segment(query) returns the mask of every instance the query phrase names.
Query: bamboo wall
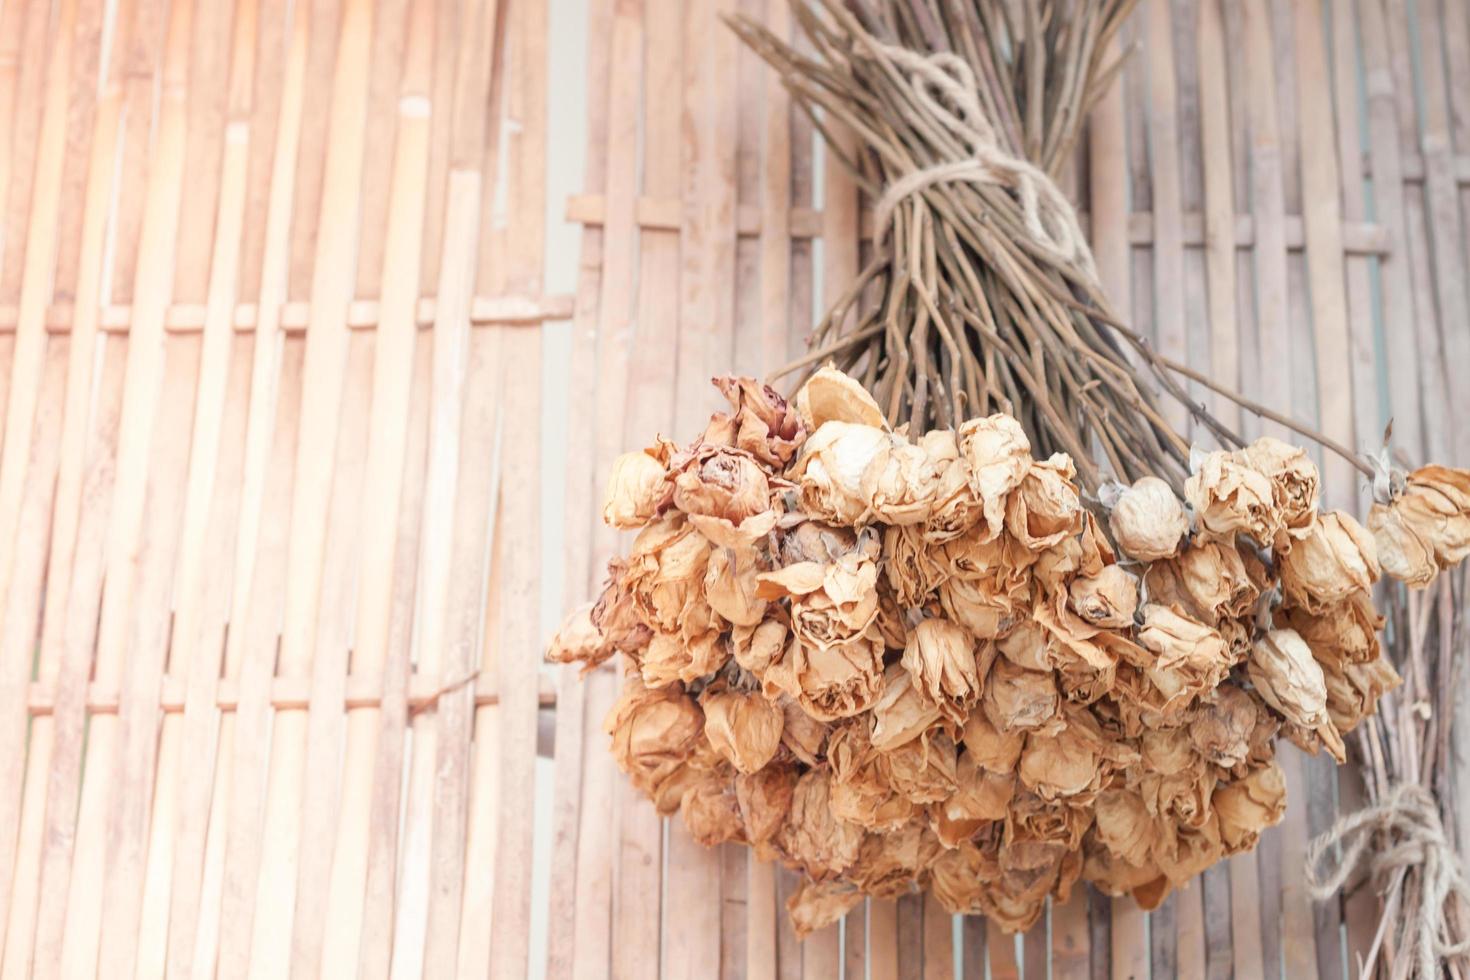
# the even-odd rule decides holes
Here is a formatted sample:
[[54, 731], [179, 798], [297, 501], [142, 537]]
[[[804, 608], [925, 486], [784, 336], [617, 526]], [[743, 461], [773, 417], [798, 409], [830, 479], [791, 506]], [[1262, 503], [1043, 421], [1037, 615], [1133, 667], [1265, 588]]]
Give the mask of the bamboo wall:
[[[977, 919], [955, 920], [921, 897], [871, 904], [801, 946], [779, 911], [793, 881], [733, 846], [707, 852], [633, 796], [608, 759], [600, 722], [615, 693], [615, 674], [541, 668], [542, 592], [574, 602], [592, 593], [619, 539], [595, 521], [597, 492], [615, 453], [661, 430], [686, 439], [713, 405], [712, 373], [764, 373], [799, 351], [813, 312], [857, 270], [867, 218], [849, 179], [827, 161], [766, 71], [716, 20], [736, 9], [790, 30], [783, 0], [584, 0], [585, 191], [565, 201], [566, 219], [582, 227], [574, 297], [545, 294], [548, 193], [548, 101], [568, 79], [547, 69], [567, 0], [0, 0], [0, 878], [0, 976], [444, 976], [888, 978], [1230, 976], [1344, 977], [1372, 937], [1372, 895], [1313, 907], [1300, 884], [1303, 843], [1361, 793], [1353, 773], [1284, 750], [1293, 801], [1284, 826], [1153, 913], [1083, 893], [1014, 943]], [[1454, 0], [1144, 0], [1123, 41], [1139, 45], [1069, 173], [1110, 291], [1162, 348], [1355, 445], [1374, 447], [1389, 416], [1406, 457], [1470, 463], [1470, 336], [1463, 223], [1470, 203], [1470, 9]], [[1340, 498], [1352, 475], [1328, 470]]]

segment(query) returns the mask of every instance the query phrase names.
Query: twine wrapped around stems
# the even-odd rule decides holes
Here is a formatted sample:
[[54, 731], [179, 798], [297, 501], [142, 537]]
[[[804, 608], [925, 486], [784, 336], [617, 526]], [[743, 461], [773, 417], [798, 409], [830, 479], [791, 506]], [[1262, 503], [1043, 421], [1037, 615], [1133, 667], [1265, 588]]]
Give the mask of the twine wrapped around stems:
[[1438, 962], [1470, 955], [1470, 938], [1456, 942], [1449, 938], [1456, 934], [1450, 902], [1470, 903], [1470, 889], [1457, 854], [1443, 827], [1436, 801], [1428, 791], [1413, 782], [1397, 785], [1379, 802], [1342, 817], [1310, 843], [1306, 856], [1307, 885], [1313, 898], [1321, 902], [1338, 892], [1359, 867], [1386, 893], [1403, 887], [1410, 872], [1417, 878], [1420, 892], [1411, 953], [1416, 975], [1425, 979], [1438, 976]]

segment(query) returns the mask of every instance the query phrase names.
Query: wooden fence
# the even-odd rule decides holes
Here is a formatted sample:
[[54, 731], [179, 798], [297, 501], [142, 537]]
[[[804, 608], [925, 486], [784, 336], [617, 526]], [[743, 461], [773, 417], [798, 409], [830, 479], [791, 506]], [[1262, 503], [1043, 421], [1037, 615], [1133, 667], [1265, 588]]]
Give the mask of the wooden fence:
[[[1373, 896], [1313, 906], [1302, 889], [1302, 845], [1361, 794], [1354, 773], [1285, 751], [1293, 804], [1284, 826], [1153, 913], [1084, 893], [1016, 941], [917, 897], [859, 907], [842, 924], [797, 945], [779, 907], [793, 881], [734, 847], [705, 851], [635, 798], [611, 764], [600, 725], [617, 678], [543, 669], [541, 593], [588, 596], [620, 540], [595, 520], [597, 492], [615, 453], [660, 431], [687, 438], [712, 406], [712, 373], [763, 373], [799, 350], [814, 313], [856, 271], [868, 218], [849, 178], [826, 158], [769, 74], [718, 21], [736, 9], [789, 32], [785, 0], [585, 0], [585, 74], [570, 82], [547, 68], [574, 0], [0, 0], [0, 974], [20, 976], [265, 976], [838, 977], [1230, 976], [1344, 977], [1371, 938]], [[1145, 0], [1122, 40], [1138, 50], [1094, 117], [1067, 184], [1085, 211], [1108, 289], [1163, 349], [1359, 446], [1374, 447], [1388, 418], [1407, 458], [1470, 462], [1470, 324], [1464, 225], [1470, 180], [1470, 8], [1453, 0]], [[575, 296], [545, 295], [548, 184], [548, 99], [567, 83], [586, 86], [584, 190], [564, 210], [582, 229]], [[566, 444], [543, 459], [542, 425], [566, 413]], [[1355, 506], [1351, 475], [1334, 469], [1335, 505]]]

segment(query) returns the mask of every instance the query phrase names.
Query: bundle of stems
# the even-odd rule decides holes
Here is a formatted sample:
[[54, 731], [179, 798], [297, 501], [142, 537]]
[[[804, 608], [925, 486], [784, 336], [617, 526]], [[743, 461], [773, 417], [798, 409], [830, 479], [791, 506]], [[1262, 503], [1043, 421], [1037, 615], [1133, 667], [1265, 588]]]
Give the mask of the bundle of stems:
[[[1040, 451], [1069, 453], [1089, 491], [1111, 478], [1130, 482], [1144, 475], [1160, 476], [1179, 488], [1189, 469], [1189, 442], [1166, 418], [1162, 399], [1178, 401], [1227, 449], [1243, 442], [1184, 389], [1181, 378], [1193, 379], [1320, 443], [1369, 472], [1353, 453], [1161, 356], [1111, 312], [1074, 213], [1053, 180], [1074, 149], [1083, 121], [1120, 67], [1103, 54], [1136, 0], [979, 0], [962, 4], [923, 0], [792, 0], [793, 13], [807, 41], [805, 53], [746, 17], [730, 22], [747, 44], [775, 68], [781, 80], [877, 205], [874, 256], [813, 331], [811, 352], [783, 369], [797, 384], [824, 362], [862, 379], [894, 425], [922, 431], [1001, 411], [1017, 416]], [[855, 154], [834, 136], [839, 126], [856, 135]]]

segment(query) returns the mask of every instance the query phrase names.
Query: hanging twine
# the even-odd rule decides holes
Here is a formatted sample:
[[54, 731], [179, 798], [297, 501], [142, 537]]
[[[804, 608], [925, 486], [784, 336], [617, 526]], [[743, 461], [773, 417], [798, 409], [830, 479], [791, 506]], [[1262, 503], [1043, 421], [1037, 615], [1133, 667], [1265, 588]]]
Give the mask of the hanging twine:
[[[1452, 896], [1470, 908], [1470, 890], [1453, 847], [1445, 833], [1435, 800], [1422, 786], [1410, 783], [1397, 786], [1380, 802], [1343, 817], [1311, 842], [1306, 855], [1306, 874], [1309, 891], [1319, 902], [1337, 892], [1360, 864], [1376, 882], [1384, 883], [1397, 871], [1418, 872], [1420, 887], [1418, 916], [1412, 941], [1416, 975], [1422, 978], [1439, 977], [1437, 961], [1470, 954], [1470, 940], [1454, 943], [1445, 938], [1453, 934], [1447, 905]], [[1368, 852], [1379, 832], [1385, 836], [1388, 846]], [[1332, 853], [1340, 845], [1340, 855]]]
[[1001, 186], [1015, 193], [1021, 206], [1024, 224], [1034, 244], [1064, 264], [1075, 263], [1095, 277], [1094, 261], [1073, 207], [1049, 175], [1025, 159], [1005, 151], [981, 108], [972, 69], [962, 58], [946, 51], [925, 55], [909, 49], [871, 41], [871, 48], [906, 73], [916, 100], [934, 125], [955, 138], [970, 156], [915, 170], [890, 183], [875, 208], [877, 234], [886, 230], [898, 205], [912, 196], [941, 183], [965, 182]]

